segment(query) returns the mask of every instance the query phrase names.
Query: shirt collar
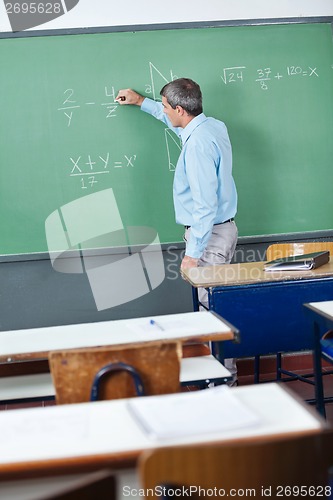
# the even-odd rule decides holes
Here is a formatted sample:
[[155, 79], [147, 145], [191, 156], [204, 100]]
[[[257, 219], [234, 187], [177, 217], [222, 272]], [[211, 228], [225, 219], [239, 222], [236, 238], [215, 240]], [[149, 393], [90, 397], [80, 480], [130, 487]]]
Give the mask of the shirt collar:
[[190, 136], [196, 127], [200, 125], [201, 123], [207, 119], [207, 117], [203, 114], [205, 113], [202, 113], [192, 119], [185, 128], [181, 130], [180, 136], [182, 140], [182, 144], [184, 145], [187, 140]]

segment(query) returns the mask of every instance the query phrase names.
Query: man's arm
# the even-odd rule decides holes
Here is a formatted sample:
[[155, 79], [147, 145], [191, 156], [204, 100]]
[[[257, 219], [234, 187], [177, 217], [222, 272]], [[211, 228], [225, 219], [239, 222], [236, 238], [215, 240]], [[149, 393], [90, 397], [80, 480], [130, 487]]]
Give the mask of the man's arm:
[[161, 121], [178, 136], [180, 135], [180, 129], [177, 127], [173, 127], [173, 126], [163, 110], [163, 106], [161, 102], [145, 97], [131, 89], [123, 89], [119, 91], [117, 97], [114, 99], [121, 105], [133, 105], [140, 106], [141, 110], [149, 114], [155, 118]]
[[[173, 127], [169, 120], [167, 118], [163, 111], [162, 103], [147, 98], [136, 92], [131, 89], [123, 89], [119, 91], [117, 97], [114, 99], [121, 105], [134, 105], [142, 107], [142, 110], [150, 114], [156, 118], [164, 122], [171, 129], [172, 129], [178, 136], [180, 132], [178, 128]], [[181, 264], [181, 268], [196, 267], [199, 260], [186, 255], [183, 259]], [[145, 100], [146, 104], [142, 106]]]

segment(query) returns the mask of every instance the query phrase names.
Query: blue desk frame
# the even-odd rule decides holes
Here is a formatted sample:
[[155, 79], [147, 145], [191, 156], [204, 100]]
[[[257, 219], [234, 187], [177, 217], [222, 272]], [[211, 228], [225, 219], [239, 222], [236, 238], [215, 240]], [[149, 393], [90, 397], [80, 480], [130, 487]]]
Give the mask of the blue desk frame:
[[[327, 315], [323, 311], [322, 313], [315, 309], [309, 304], [304, 304], [306, 313], [309, 318], [311, 323], [314, 346], [313, 352], [314, 362], [314, 379], [315, 385], [316, 407], [320, 414], [325, 417], [326, 416], [325, 407], [325, 402], [323, 386], [323, 377], [321, 360], [322, 358], [322, 352], [320, 343], [320, 339], [326, 331], [333, 328], [333, 318]], [[327, 401], [332, 401], [332, 398], [327, 398]], [[316, 300], [316, 302], [320, 300]]]
[[[236, 324], [241, 333], [241, 341], [238, 345], [229, 341], [213, 343], [213, 354], [223, 362], [224, 358], [258, 357], [264, 355], [315, 349], [313, 333], [305, 314], [303, 304], [308, 302], [323, 301], [333, 299], [333, 274], [329, 276], [319, 276], [315, 278], [285, 279], [247, 284], [225, 285], [212, 286], [208, 288], [209, 309], [216, 312], [232, 324]], [[197, 286], [192, 286], [194, 311], [199, 309]]]

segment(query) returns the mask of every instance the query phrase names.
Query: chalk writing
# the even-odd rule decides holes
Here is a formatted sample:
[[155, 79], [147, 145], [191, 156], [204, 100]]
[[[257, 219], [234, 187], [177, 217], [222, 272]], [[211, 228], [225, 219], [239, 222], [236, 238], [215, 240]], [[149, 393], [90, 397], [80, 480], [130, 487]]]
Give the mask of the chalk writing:
[[271, 70], [270, 68], [267, 68], [263, 69], [257, 69], [257, 74], [258, 78], [255, 80], [260, 83], [260, 85], [263, 90], [267, 90], [268, 88], [266, 81], [267, 82], [269, 82], [271, 79], [270, 74], [271, 76]]
[[135, 154], [129, 155], [128, 153], [121, 156], [120, 160], [111, 160], [109, 151], [105, 155], [88, 155], [84, 157], [80, 156], [69, 158], [69, 177], [79, 177], [82, 190], [89, 187], [93, 188], [99, 181], [99, 176], [103, 175], [110, 174], [111, 169], [125, 168], [129, 167], [134, 168], [137, 155]]
[[221, 79], [225, 84], [239, 81], [243, 82], [243, 70], [247, 68], [244, 66], [235, 66], [237, 67], [233, 67], [225, 68], [223, 70], [223, 75], [221, 75]]
[[174, 74], [172, 69], [170, 69], [170, 73], [165, 76], [152, 62], [149, 62], [149, 66], [150, 82], [145, 85], [145, 94], [152, 94], [152, 98], [155, 100], [161, 100], [159, 93], [160, 89], [166, 84], [178, 78], [178, 76]]
[[288, 65], [287, 70], [288, 75], [293, 76], [299, 75], [312, 77], [313, 76], [319, 77], [317, 70], [317, 68], [313, 68], [309, 67], [305, 69], [303, 69], [299, 66], [289, 66]]
[[[151, 94], [151, 98], [155, 100], [162, 100], [159, 93], [161, 88], [166, 84], [178, 78], [178, 77], [171, 68], [168, 73], [164, 73], [151, 62], [149, 62], [149, 66], [150, 82], [145, 85], [145, 93], [149, 95]], [[168, 168], [171, 173], [176, 169], [176, 163], [182, 146], [180, 140], [170, 128], [166, 128], [164, 133], [165, 137], [166, 148], [168, 163]]]
[[319, 70], [313, 66], [306, 66], [306, 67], [290, 65], [285, 68], [275, 71], [270, 67], [262, 67], [255, 70], [255, 77], [253, 77], [253, 70], [249, 69], [244, 66], [223, 67], [221, 78], [224, 84], [227, 85], [244, 84], [242, 83], [253, 81], [257, 82], [262, 90], [269, 90], [269, 83], [273, 80], [278, 81], [291, 77], [298, 77], [319, 78]]
[[165, 128], [165, 136], [166, 146], [168, 161], [168, 167], [171, 172], [175, 171], [177, 159], [178, 159], [181, 149], [181, 142], [180, 140], [172, 130], [167, 128], [166, 130]]
[[[70, 88], [66, 89], [63, 93], [64, 97], [63, 98], [62, 105], [56, 110], [63, 112], [65, 118], [65, 122], [68, 128], [72, 125], [72, 121], [77, 111], [82, 109], [86, 107], [102, 106], [103, 111], [103, 115], [105, 119], [115, 118], [118, 105], [113, 101], [115, 101], [116, 93], [115, 88], [112, 86], [109, 87], [105, 85], [104, 88], [104, 93], [103, 102], [89, 101], [80, 103], [76, 100], [75, 93], [74, 89]], [[101, 97], [103, 94], [101, 91]]]

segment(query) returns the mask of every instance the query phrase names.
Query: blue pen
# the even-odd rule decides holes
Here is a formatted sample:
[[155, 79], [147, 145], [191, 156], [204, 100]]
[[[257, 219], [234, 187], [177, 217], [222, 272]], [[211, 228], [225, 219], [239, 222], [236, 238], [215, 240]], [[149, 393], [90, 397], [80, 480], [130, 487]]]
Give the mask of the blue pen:
[[155, 326], [161, 330], [164, 331], [164, 328], [158, 323], [153, 319], [151, 319], [150, 322], [151, 325]]

